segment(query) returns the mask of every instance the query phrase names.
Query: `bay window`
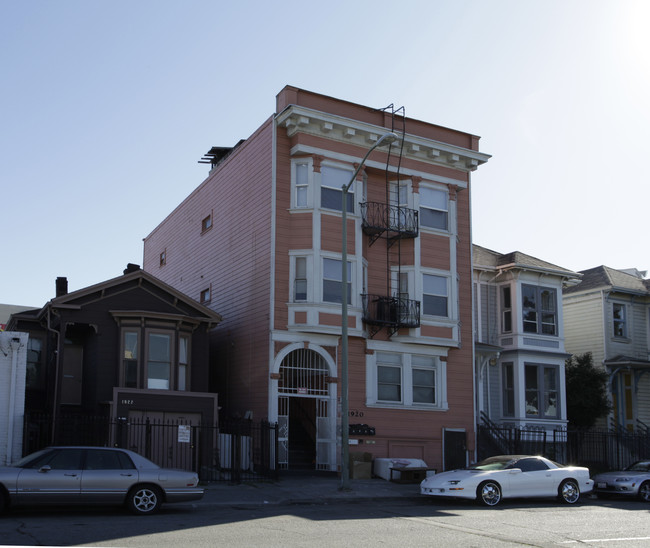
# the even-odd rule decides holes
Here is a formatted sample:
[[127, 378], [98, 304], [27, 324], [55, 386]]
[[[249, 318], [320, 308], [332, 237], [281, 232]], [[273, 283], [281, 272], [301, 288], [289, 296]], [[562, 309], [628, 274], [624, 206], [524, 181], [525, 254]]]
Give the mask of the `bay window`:
[[618, 303], [613, 303], [613, 331], [614, 337], [621, 338], [627, 338], [627, 332], [626, 309], [625, 304]]
[[147, 388], [170, 390], [171, 366], [172, 347], [171, 335], [159, 333], [148, 333], [148, 349], [147, 372]]
[[[341, 211], [342, 205], [342, 188], [350, 182], [353, 172], [349, 170], [336, 167], [323, 165], [321, 168], [321, 207], [334, 210]], [[354, 213], [355, 209], [354, 190], [354, 184], [352, 184], [347, 193], [347, 212]]]
[[557, 302], [555, 289], [529, 285], [522, 285], [522, 306], [523, 328], [524, 332], [541, 334], [546, 335], [557, 335]]
[[120, 386], [127, 388], [138, 388], [162, 390], [178, 390], [182, 391], [190, 389], [191, 365], [191, 334], [184, 332], [180, 332], [175, 330], [153, 329], [134, 327], [123, 327], [121, 337], [120, 364]]
[[448, 292], [448, 278], [443, 276], [427, 274], [423, 274], [423, 297], [422, 308], [423, 314], [444, 317], [449, 317], [448, 301], [449, 299]]
[[445, 191], [427, 187], [421, 186], [419, 190], [420, 198], [420, 213], [419, 217], [421, 226], [431, 228], [448, 231], [448, 196]]
[[[323, 258], [323, 289], [322, 300], [325, 302], [338, 303], [342, 302], [341, 293], [342, 295], [342, 261], [337, 259]], [[352, 275], [351, 262], [347, 263], [347, 296], [348, 304], [351, 304], [351, 298], [352, 282], [351, 284]]]
[[525, 396], [526, 416], [533, 418], [557, 418], [559, 415], [559, 401], [558, 396], [559, 392], [558, 373], [558, 368], [554, 365], [547, 365], [525, 364]]
[[294, 257], [294, 283], [293, 300], [294, 302], [305, 301], [307, 300], [307, 257]]
[[123, 338], [122, 365], [122, 386], [129, 388], [137, 388], [138, 384], [139, 356], [139, 331], [123, 331]]
[[308, 206], [309, 175], [310, 165], [306, 162], [295, 163], [294, 186], [294, 206], [298, 208], [303, 208]]

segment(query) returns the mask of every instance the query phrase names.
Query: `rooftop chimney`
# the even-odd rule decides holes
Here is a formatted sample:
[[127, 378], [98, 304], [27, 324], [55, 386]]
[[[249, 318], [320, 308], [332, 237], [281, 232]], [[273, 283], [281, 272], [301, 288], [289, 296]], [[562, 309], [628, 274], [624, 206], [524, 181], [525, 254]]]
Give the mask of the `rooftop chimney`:
[[140, 270], [140, 266], [136, 264], [130, 263], [128, 263], [126, 268], [123, 272], [124, 275], [139, 271]]
[[57, 277], [55, 286], [56, 290], [55, 294], [57, 298], [68, 294], [68, 282], [67, 277]]

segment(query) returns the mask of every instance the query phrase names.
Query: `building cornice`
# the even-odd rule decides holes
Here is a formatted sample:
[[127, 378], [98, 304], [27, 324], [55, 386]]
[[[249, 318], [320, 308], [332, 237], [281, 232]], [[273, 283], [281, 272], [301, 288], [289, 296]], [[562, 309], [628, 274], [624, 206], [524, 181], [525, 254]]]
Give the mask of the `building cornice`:
[[[379, 138], [389, 130], [385, 128], [332, 114], [294, 105], [291, 105], [276, 117], [277, 126], [285, 128], [289, 138], [301, 133], [325, 138], [339, 142], [366, 148], [376, 143]], [[466, 172], [474, 171], [482, 164], [488, 161], [490, 155], [434, 140], [413, 135], [405, 134], [402, 148], [402, 136], [393, 146], [395, 151], [402, 149], [403, 157], [434, 165], [447, 167]]]

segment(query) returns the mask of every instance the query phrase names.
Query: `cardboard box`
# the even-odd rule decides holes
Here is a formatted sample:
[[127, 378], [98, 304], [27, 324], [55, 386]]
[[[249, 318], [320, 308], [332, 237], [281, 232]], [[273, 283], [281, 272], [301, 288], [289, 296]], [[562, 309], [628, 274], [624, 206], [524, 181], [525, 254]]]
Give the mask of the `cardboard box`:
[[371, 479], [372, 473], [372, 463], [363, 461], [352, 461], [351, 463], [350, 474], [352, 479]]

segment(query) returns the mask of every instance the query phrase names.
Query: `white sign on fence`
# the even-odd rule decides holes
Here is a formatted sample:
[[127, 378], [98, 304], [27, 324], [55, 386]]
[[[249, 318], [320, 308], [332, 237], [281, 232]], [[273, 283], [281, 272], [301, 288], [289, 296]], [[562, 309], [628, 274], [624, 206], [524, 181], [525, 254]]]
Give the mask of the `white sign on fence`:
[[190, 439], [191, 427], [188, 425], [178, 425], [178, 442], [181, 443], [190, 443]]

